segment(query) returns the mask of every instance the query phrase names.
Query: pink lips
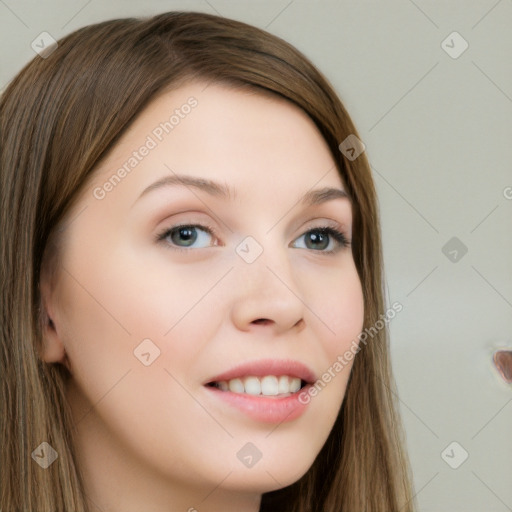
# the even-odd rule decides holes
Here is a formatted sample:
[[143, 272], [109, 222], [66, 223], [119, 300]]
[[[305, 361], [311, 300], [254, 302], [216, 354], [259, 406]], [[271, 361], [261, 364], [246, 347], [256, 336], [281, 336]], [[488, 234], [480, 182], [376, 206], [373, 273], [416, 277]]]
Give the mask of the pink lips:
[[[299, 401], [299, 393], [306, 391], [316, 379], [314, 373], [306, 366], [300, 362], [289, 360], [271, 360], [267, 359], [240, 364], [233, 368], [208, 380], [204, 384], [204, 388], [218, 405], [222, 408], [225, 403], [256, 421], [266, 423], [282, 423], [292, 421], [304, 413], [308, 405]], [[274, 374], [276, 376], [286, 375], [299, 378], [306, 382], [306, 386], [297, 392], [282, 397], [278, 396], [266, 397], [221, 390], [206, 384], [251, 376], [261, 377]]]
[[231, 369], [208, 380], [205, 384], [213, 382], [226, 381], [236, 378], [242, 378], [248, 376], [262, 377], [268, 375], [287, 375], [299, 378], [309, 383], [315, 382], [316, 378], [313, 372], [306, 366], [299, 362], [291, 360], [275, 360], [267, 359], [252, 362], [248, 362], [238, 365]]

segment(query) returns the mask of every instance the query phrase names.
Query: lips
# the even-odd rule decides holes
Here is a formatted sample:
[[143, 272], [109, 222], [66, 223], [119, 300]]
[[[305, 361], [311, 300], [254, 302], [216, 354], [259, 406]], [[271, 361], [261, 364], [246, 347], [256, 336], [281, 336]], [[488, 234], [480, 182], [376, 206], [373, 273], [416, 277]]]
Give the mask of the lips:
[[262, 360], [241, 364], [204, 382], [203, 386], [212, 400], [212, 405], [219, 407], [226, 413], [226, 404], [232, 409], [236, 410], [256, 421], [267, 423], [278, 423], [289, 422], [297, 418], [304, 413], [308, 405], [299, 400], [299, 393], [306, 391], [316, 380], [315, 374], [305, 365], [297, 361], [287, 360]]
[[205, 382], [205, 385], [217, 382], [225, 381], [229, 381], [233, 379], [242, 379], [249, 377], [283, 376], [288, 376], [294, 378], [299, 378], [307, 384], [313, 383], [316, 379], [315, 374], [305, 365], [297, 361], [289, 360], [274, 360], [268, 359], [251, 362], [246, 362], [236, 366], [225, 372], [213, 377]]

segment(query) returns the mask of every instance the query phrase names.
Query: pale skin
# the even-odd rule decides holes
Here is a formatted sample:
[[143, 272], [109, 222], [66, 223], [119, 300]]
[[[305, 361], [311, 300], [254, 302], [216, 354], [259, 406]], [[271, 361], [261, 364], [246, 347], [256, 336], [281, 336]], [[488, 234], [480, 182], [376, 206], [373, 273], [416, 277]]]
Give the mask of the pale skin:
[[[45, 328], [43, 360], [67, 365], [72, 375], [67, 394], [77, 430], [77, 452], [91, 509], [113, 512], [230, 511], [257, 512], [263, 493], [292, 484], [308, 470], [327, 438], [343, 400], [352, 362], [315, 396], [299, 418], [276, 425], [257, 421], [235, 408], [212, 399], [204, 381], [242, 362], [263, 359], [294, 359], [307, 365], [318, 378], [346, 351], [362, 329], [364, 306], [361, 286], [350, 247], [343, 247], [330, 235], [324, 245], [312, 245], [308, 233], [315, 228], [333, 226], [352, 238], [352, 211], [350, 199], [341, 197], [308, 207], [299, 203], [306, 192], [326, 187], [345, 189], [327, 145], [310, 118], [301, 110], [286, 101], [215, 84], [192, 82], [154, 99], [95, 172], [72, 210], [55, 282], [43, 274], [41, 284], [44, 306], [52, 322]], [[94, 187], [101, 187], [172, 113], [193, 96], [198, 105], [161, 139], [133, 169], [100, 200], [93, 195]], [[173, 173], [212, 180], [236, 189], [236, 198], [225, 198], [188, 186], [162, 186], [139, 197], [150, 184]], [[212, 226], [216, 236], [197, 228], [197, 240], [189, 247], [176, 235], [156, 242], [158, 233], [180, 224]], [[235, 249], [249, 235], [264, 249], [256, 260], [248, 264]], [[160, 356], [146, 367], [133, 352], [147, 338], [160, 350]], [[247, 468], [236, 454], [249, 441], [263, 454], [257, 465]]]

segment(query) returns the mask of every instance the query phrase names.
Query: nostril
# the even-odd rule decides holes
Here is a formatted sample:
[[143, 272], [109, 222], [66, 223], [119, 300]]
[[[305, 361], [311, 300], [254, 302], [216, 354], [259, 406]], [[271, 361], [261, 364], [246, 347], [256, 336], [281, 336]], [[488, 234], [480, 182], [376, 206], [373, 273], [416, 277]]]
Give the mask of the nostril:
[[269, 322], [270, 322], [270, 320], [262, 318], [260, 319], [255, 320], [251, 323], [260, 324], [265, 324]]
[[512, 350], [500, 350], [495, 353], [493, 359], [494, 359], [494, 363], [497, 368], [499, 372], [507, 383], [512, 383]]

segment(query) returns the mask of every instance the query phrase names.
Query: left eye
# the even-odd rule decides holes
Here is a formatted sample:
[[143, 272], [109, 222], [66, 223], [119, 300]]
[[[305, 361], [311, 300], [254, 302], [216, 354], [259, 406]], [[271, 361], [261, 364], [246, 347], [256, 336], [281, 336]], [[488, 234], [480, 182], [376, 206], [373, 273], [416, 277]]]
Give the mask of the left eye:
[[[336, 229], [329, 227], [322, 227], [320, 228], [315, 228], [308, 231], [302, 235], [297, 240], [305, 239], [305, 246], [299, 248], [303, 248], [315, 250], [319, 250], [325, 253], [334, 253], [341, 249], [350, 245], [350, 243], [342, 232]], [[307, 247], [308, 243], [314, 247]]]
[[[211, 244], [208, 239], [216, 236], [215, 231], [207, 226], [195, 225], [180, 225], [164, 230], [161, 234], [157, 235], [157, 241], [165, 241], [170, 249], [181, 250], [187, 250], [187, 248], [204, 248], [217, 244]], [[295, 248], [303, 248], [319, 252], [330, 254], [336, 252], [344, 247], [348, 247], [351, 244], [342, 232], [332, 227], [319, 227], [308, 231], [295, 240], [298, 241], [304, 239], [303, 245], [294, 245]], [[201, 246], [192, 246], [198, 241]]]

